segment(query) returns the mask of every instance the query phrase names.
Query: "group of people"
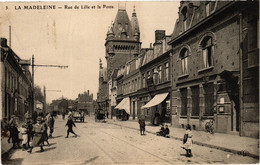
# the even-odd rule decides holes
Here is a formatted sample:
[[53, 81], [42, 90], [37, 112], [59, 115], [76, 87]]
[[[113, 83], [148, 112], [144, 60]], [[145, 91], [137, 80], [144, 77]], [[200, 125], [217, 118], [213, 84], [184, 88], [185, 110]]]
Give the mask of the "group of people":
[[[44, 152], [43, 146], [45, 141], [49, 146], [48, 138], [52, 138], [52, 135], [54, 131], [54, 115], [52, 114], [48, 114], [44, 115], [43, 113], [38, 115], [38, 116], [35, 121], [27, 111], [24, 116], [25, 119], [20, 128], [18, 128], [18, 123], [16, 115], [12, 115], [10, 120], [8, 123], [6, 118], [3, 119], [2, 127], [2, 131], [1, 132], [8, 136], [9, 134], [8, 143], [12, 142], [13, 144], [13, 148], [22, 148], [23, 151], [27, 150], [30, 154], [31, 153], [33, 148], [37, 146], [39, 146], [42, 152], [43, 150]], [[49, 134], [48, 136], [48, 128], [50, 129]], [[22, 144], [22, 147], [19, 145]]]
[[[183, 144], [181, 146], [186, 152], [186, 156], [188, 157], [192, 157], [192, 153], [191, 152], [193, 140], [192, 139], [193, 135], [192, 134], [191, 127], [188, 123], [186, 126], [186, 131], [183, 138]], [[162, 124], [160, 129], [158, 133], [157, 131], [156, 134], [157, 136], [161, 136], [169, 138], [170, 131], [167, 125]], [[145, 135], [145, 126], [146, 126], [145, 122], [145, 118], [144, 116], [140, 116], [138, 121], [140, 129], [140, 134], [142, 135], [140, 136]]]
[[157, 136], [161, 136], [169, 138], [170, 131], [168, 127], [168, 125], [161, 124], [161, 127], [158, 133], [157, 131], [156, 134]]

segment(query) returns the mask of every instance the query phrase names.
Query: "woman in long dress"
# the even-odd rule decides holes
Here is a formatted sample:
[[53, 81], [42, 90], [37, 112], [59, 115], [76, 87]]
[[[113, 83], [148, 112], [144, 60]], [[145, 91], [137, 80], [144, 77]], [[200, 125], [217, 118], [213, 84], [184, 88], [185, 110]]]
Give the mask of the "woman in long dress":
[[43, 146], [43, 139], [44, 141], [43, 134], [45, 129], [43, 124], [42, 123], [42, 117], [37, 117], [37, 123], [33, 125], [33, 130], [32, 130], [34, 134], [30, 149], [28, 151], [30, 154], [32, 151], [33, 147], [40, 146], [42, 152], [44, 151]]

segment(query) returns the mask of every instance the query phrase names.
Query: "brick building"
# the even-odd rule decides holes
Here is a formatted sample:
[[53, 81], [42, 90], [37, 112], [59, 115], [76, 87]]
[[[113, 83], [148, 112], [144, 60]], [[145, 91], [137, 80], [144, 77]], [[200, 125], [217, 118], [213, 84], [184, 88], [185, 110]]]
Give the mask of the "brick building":
[[188, 122], [196, 130], [204, 130], [206, 123], [213, 119], [215, 132], [231, 133], [254, 137], [258, 136], [259, 112], [258, 113], [259, 105], [258, 97], [259, 91], [258, 84], [259, 80], [258, 71], [258, 41], [256, 37], [258, 33], [257, 29], [258, 15], [258, 2], [230, 2], [219, 1], [198, 2], [181, 1], [179, 9], [179, 18], [176, 22], [170, 43], [173, 50], [172, 64], [173, 62], [172, 97], [172, 124], [176, 127], [184, 127]]

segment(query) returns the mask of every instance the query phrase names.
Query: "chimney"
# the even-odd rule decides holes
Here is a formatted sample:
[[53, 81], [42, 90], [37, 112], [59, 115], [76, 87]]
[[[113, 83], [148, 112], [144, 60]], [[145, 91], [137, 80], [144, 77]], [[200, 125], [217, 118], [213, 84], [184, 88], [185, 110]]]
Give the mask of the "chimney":
[[155, 43], [158, 43], [159, 40], [163, 40], [163, 39], [165, 36], [165, 30], [156, 30], [155, 33]]
[[7, 39], [6, 38], [2, 38], [0, 39], [1, 41], [1, 47], [7, 47]]
[[150, 47], [152, 50], [152, 43], [150, 43]]
[[87, 92], [89, 96], [89, 89]]

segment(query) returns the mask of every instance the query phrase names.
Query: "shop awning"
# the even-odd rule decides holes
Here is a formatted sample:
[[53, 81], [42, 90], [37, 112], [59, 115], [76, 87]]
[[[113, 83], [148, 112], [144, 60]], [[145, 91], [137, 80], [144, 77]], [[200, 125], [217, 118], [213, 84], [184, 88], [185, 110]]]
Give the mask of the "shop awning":
[[128, 97], [126, 98], [125, 98], [114, 108], [116, 109], [123, 110], [123, 108], [126, 112], [126, 113], [130, 114], [130, 101]]
[[149, 108], [159, 104], [163, 101], [165, 100], [168, 95], [168, 93], [161, 93], [163, 94], [158, 94], [153, 97], [147, 104], [141, 107], [141, 109]]

